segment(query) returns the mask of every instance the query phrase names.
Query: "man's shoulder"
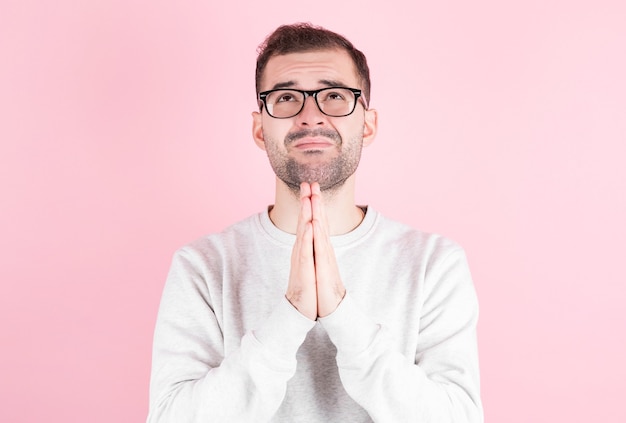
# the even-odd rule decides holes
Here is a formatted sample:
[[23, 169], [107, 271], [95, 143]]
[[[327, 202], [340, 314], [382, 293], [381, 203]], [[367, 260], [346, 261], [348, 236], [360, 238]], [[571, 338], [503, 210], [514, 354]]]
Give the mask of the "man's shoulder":
[[420, 229], [408, 223], [384, 216], [379, 213], [377, 233], [384, 238], [390, 243], [404, 248], [425, 250], [433, 253], [444, 254], [457, 251], [463, 252], [463, 248], [454, 240], [437, 232], [431, 232]]
[[259, 219], [259, 213], [257, 213], [231, 224], [220, 231], [211, 232], [201, 236], [189, 242], [178, 249], [176, 253], [181, 254], [197, 252], [205, 255], [209, 252], [214, 252], [242, 242], [242, 240], [248, 240], [254, 237], [254, 233], [258, 231], [257, 222]]

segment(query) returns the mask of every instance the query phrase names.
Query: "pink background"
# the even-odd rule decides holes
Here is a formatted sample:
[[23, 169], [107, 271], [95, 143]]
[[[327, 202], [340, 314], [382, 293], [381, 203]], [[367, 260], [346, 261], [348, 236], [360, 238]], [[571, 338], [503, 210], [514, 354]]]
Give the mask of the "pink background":
[[345, 34], [368, 55], [373, 77], [372, 105], [380, 111], [380, 131], [376, 142], [365, 150], [357, 186], [358, 200], [416, 227], [446, 234], [467, 249], [481, 303], [479, 334], [484, 405], [487, 422], [626, 422], [625, 256], [626, 222], [626, 6], [622, 0], [576, 1], [341, 1], [291, 2], [138, 1], [2, 0], [0, 7], [0, 422], [142, 422], [146, 418], [152, 333], [160, 295], [174, 249], [258, 211], [273, 201], [273, 175], [264, 154], [252, 144], [250, 112], [255, 109], [253, 76], [256, 45], [279, 24], [308, 20]]

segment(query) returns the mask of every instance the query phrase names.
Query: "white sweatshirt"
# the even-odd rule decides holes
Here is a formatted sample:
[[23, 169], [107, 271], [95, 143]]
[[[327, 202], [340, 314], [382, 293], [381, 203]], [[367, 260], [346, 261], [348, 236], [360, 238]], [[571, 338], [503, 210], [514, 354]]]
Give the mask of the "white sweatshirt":
[[350, 233], [331, 238], [347, 294], [334, 313], [314, 322], [303, 316], [285, 299], [294, 236], [275, 228], [266, 210], [228, 228], [224, 232], [204, 237], [176, 252], [163, 294], [155, 330], [148, 423], [281, 422], [381, 422], [457, 423], [482, 422], [476, 331], [478, 304], [464, 252], [458, 245], [438, 235], [425, 234], [388, 219], [369, 207], [362, 224]]

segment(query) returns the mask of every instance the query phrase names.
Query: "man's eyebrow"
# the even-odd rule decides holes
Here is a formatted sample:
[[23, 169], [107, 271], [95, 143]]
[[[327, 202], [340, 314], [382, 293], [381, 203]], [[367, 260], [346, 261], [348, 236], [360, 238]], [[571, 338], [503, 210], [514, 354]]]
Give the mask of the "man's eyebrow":
[[344, 83], [339, 81], [333, 80], [319, 80], [318, 82], [329, 87], [348, 87]]
[[273, 89], [277, 89], [293, 87], [295, 85], [296, 85], [294, 81], [288, 81], [284, 82], [277, 83], [271, 88]]
[[[334, 80], [330, 80], [322, 79], [324, 80], [319, 80], [318, 83], [324, 85], [328, 87], [347, 87], [347, 85], [342, 82]], [[295, 86], [296, 85], [295, 81], [288, 81], [284, 82], [280, 82], [275, 84], [272, 88], [272, 90], [286, 88], [290, 88]]]

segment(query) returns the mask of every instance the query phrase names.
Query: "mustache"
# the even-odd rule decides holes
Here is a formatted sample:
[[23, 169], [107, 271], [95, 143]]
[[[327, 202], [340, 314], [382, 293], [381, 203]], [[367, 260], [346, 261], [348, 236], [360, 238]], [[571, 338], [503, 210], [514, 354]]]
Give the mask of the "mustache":
[[288, 134], [285, 138], [285, 145], [287, 146], [292, 143], [302, 138], [309, 137], [324, 137], [328, 138], [332, 140], [336, 143], [340, 145], [342, 141], [341, 137], [338, 132], [334, 131], [330, 129], [322, 128], [316, 129], [304, 129]]

